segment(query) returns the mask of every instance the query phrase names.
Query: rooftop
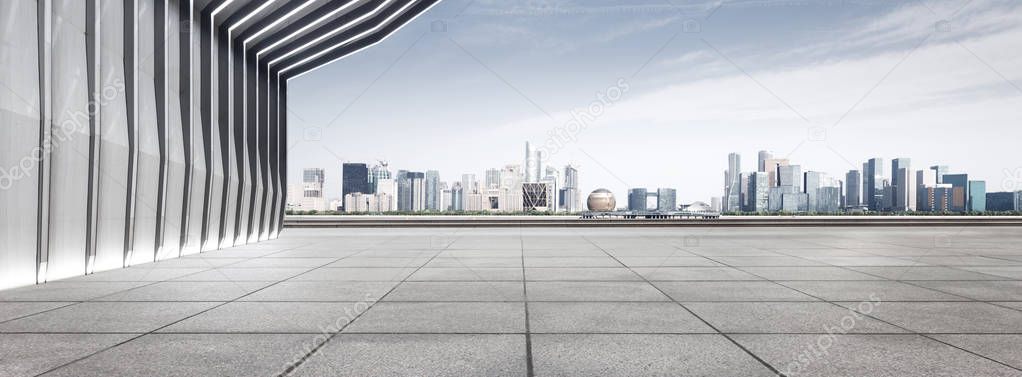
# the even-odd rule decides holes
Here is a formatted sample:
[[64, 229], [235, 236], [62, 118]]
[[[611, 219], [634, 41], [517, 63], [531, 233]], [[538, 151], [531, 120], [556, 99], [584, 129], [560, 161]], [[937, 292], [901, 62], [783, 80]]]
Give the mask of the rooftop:
[[1015, 227], [622, 228], [451, 228], [287, 229], [277, 240], [0, 292], [0, 374], [5, 376], [212, 375], [240, 376], [315, 375], [362, 376], [415, 375], [458, 376], [629, 376], [660, 375], [793, 376], [1022, 376], [1022, 229]]

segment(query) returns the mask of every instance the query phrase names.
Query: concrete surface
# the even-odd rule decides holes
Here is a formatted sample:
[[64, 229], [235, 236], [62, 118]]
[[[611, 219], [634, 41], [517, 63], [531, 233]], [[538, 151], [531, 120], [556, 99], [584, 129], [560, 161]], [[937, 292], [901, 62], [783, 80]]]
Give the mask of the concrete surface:
[[0, 376], [210, 376], [645, 376], [1022, 376], [1022, 227], [943, 227], [695, 228], [449, 228], [289, 229], [277, 240], [0, 292]]

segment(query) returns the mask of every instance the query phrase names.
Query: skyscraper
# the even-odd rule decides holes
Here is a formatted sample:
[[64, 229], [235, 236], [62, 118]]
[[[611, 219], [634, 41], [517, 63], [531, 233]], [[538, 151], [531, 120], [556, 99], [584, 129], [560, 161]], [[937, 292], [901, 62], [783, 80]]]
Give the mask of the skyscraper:
[[916, 209], [916, 186], [914, 182], [914, 175], [911, 166], [911, 160], [907, 158], [897, 158], [892, 161], [892, 177], [891, 181], [893, 196], [891, 201], [893, 210], [902, 211], [911, 211]]
[[436, 211], [442, 209], [440, 206], [442, 192], [441, 191], [439, 177], [439, 172], [435, 170], [429, 170], [425, 172], [425, 209]]
[[820, 188], [823, 186], [824, 177], [824, 173], [812, 171], [806, 171], [803, 176], [803, 191], [807, 196], [808, 211], [812, 212], [816, 212], [820, 210], [819, 207], [818, 197]]
[[741, 168], [741, 156], [737, 153], [729, 153], [729, 167], [725, 173], [724, 208], [724, 212], [741, 211], [741, 182], [740, 178]]
[[407, 212], [412, 210], [412, 196], [411, 181], [409, 177], [409, 172], [405, 170], [398, 170], [396, 176], [397, 197], [396, 199], [398, 211]]
[[792, 192], [797, 193], [802, 192], [802, 183], [803, 179], [801, 167], [800, 165], [789, 165], [785, 166], [779, 166], [778, 168], [777, 187], [792, 187]]
[[464, 193], [463, 188], [461, 182], [454, 182], [454, 183], [451, 189], [451, 211], [464, 211]]
[[753, 190], [750, 196], [753, 198], [753, 206], [750, 208], [752, 212], [764, 212], [768, 211], [769, 202], [770, 180], [770, 173], [766, 172], [756, 172], [752, 177], [752, 184]]
[[986, 212], [986, 181], [969, 181], [969, 193], [968, 210], [974, 212]]
[[[970, 193], [969, 195], [969, 179], [968, 174], [943, 174], [942, 183], [951, 185], [951, 202], [950, 211], [957, 212], [963, 212], [968, 210]], [[938, 177], [940, 176], [938, 171]]]
[[773, 156], [772, 152], [763, 150], [758, 152], [758, 172], [768, 172], [768, 166], [767, 161], [772, 160]]
[[936, 171], [928, 169], [916, 171], [916, 178], [915, 182], [916, 186], [916, 209], [920, 211], [928, 211], [932, 209], [926, 209], [929, 205], [929, 199], [928, 197], [929, 193], [928, 188], [936, 187], [937, 183], [936, 176]]
[[318, 168], [308, 168], [303, 170], [303, 197], [316, 197], [323, 198], [323, 187], [325, 179], [325, 174], [324, 169]]
[[[479, 193], [478, 185], [475, 174], [463, 174], [461, 179], [463, 194], [463, 200], [468, 200], [470, 197], [470, 195]], [[465, 208], [465, 210], [469, 210], [469, 207], [467, 203], [462, 203], [462, 208]]]
[[846, 191], [845, 196], [845, 202], [844, 204], [845, 208], [852, 208], [860, 206], [861, 204], [862, 172], [855, 170], [851, 170], [846, 173], [846, 178], [845, 187]]
[[378, 189], [379, 181], [385, 179], [391, 179], [391, 173], [388, 169], [388, 163], [385, 161], [378, 161], [378, 163], [371, 168], [369, 176], [369, 193], [377, 193]]
[[529, 142], [526, 142], [525, 155], [525, 178], [524, 182], [532, 183], [539, 182], [544, 172], [543, 160], [544, 156], [542, 152], [543, 151], [533, 150]]
[[934, 172], [934, 177], [936, 181], [931, 184], [940, 184], [944, 183], [944, 176], [950, 171], [948, 165], [935, 165], [930, 167], [930, 170]]
[[884, 187], [883, 183], [884, 177], [883, 158], [874, 158], [868, 160], [864, 174], [866, 204], [870, 210], [875, 211], [883, 210], [884, 204]]
[[562, 205], [565, 211], [572, 213], [580, 211], [581, 209], [580, 193], [578, 185], [578, 169], [570, 165], [564, 167], [564, 192], [565, 192]]
[[483, 189], [487, 190], [501, 187], [500, 186], [500, 169], [492, 168], [485, 171], [485, 186]]
[[364, 163], [342, 163], [342, 198], [346, 197], [348, 194], [357, 193], [368, 193], [369, 189], [368, 166]]

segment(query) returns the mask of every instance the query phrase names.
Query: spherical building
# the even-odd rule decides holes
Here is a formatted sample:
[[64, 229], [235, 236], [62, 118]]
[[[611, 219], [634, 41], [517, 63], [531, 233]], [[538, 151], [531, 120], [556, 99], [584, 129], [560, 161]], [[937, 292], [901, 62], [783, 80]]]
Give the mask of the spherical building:
[[588, 196], [587, 205], [589, 211], [600, 212], [605, 212], [614, 211], [616, 208], [616, 200], [613, 194], [608, 190], [601, 188], [594, 191]]

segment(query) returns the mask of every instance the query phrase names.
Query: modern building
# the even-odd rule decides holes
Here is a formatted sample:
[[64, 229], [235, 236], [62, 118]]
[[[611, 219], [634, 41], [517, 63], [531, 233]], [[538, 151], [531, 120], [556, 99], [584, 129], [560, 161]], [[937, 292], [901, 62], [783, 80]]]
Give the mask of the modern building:
[[940, 184], [944, 183], [944, 176], [950, 172], [949, 166], [945, 165], [935, 165], [930, 167], [930, 169], [933, 173], [934, 182], [927, 182], [927, 184]]
[[663, 212], [678, 211], [677, 198], [677, 193], [676, 189], [670, 188], [659, 188], [656, 193], [657, 199], [657, 210]]
[[464, 211], [464, 205], [465, 201], [464, 196], [464, 191], [461, 182], [455, 182], [451, 189], [451, 202], [450, 210], [455, 211]]
[[539, 182], [543, 177], [543, 173], [545, 172], [544, 161], [543, 163], [544, 156], [541, 150], [534, 150], [529, 142], [526, 142], [525, 149], [525, 172], [524, 183], [534, 183]]
[[501, 170], [494, 168], [492, 168], [485, 171], [485, 185], [482, 189], [486, 190], [498, 188], [500, 187], [501, 179]]
[[56, 1], [0, 0], [0, 52], [4, 94], [0, 96], [0, 165], [25, 178], [4, 182], [0, 197], [3, 251], [0, 255], [0, 289], [44, 282], [276, 238], [282, 227], [288, 175], [288, 134], [315, 141], [319, 136], [315, 129], [288, 129], [287, 103], [289, 80], [376, 44], [439, 1], [435, 0], [374, 2], [197, 0], [193, 1]]
[[439, 172], [435, 170], [429, 170], [425, 172], [425, 179], [424, 183], [425, 187], [425, 209], [435, 211], [441, 210], [441, 197], [442, 193], [440, 187]]
[[564, 169], [564, 176], [563, 197], [561, 201], [563, 210], [569, 213], [573, 213], [581, 211], [581, 199], [580, 195], [578, 169], [568, 164]]
[[836, 213], [841, 210], [842, 194], [841, 196], [842, 189], [841, 187], [833, 186], [826, 186], [818, 189], [817, 191], [816, 202], [814, 211], [818, 213]]
[[378, 189], [379, 182], [384, 179], [392, 179], [391, 173], [388, 168], [388, 163], [385, 161], [377, 161], [379, 162], [370, 169], [369, 178], [369, 193], [377, 193]]
[[[940, 179], [942, 183], [951, 185], [952, 197], [950, 211], [955, 212], [963, 212], [969, 210], [969, 201], [970, 197], [969, 190], [969, 178], [968, 174], [944, 174], [942, 179]], [[938, 177], [940, 177], [940, 173], [938, 171]]]
[[1002, 192], [986, 193], [986, 210], [998, 212], [1022, 211], [1022, 191], [1018, 191], [1014, 192]]
[[767, 172], [768, 170], [773, 168], [768, 165], [768, 161], [773, 160], [773, 154], [769, 151], [764, 150], [758, 152], [758, 168], [757, 172]]
[[750, 208], [752, 212], [758, 212], [760, 213], [769, 211], [769, 204], [770, 180], [771, 174], [768, 172], [756, 172], [752, 177], [752, 190], [750, 194], [752, 198], [753, 206]]
[[522, 194], [524, 209], [526, 211], [539, 211], [541, 212], [550, 210], [550, 199], [549, 197], [550, 191], [546, 183], [522, 183]]
[[883, 210], [885, 206], [884, 200], [884, 179], [885, 179], [883, 162], [883, 158], [873, 158], [868, 161], [865, 167], [863, 180], [865, 191], [864, 199], [869, 210], [874, 211], [879, 211]]
[[800, 165], [786, 165], [778, 167], [777, 186], [782, 187], [791, 187], [794, 192], [802, 192], [803, 176]]
[[907, 158], [897, 158], [892, 161], [892, 167], [891, 172], [892, 176], [891, 181], [893, 196], [890, 201], [891, 205], [890, 209], [896, 211], [915, 211], [917, 199], [916, 198], [917, 186], [914, 181], [915, 175], [911, 167], [911, 159]]
[[589, 211], [598, 212], [608, 212], [616, 210], [616, 199], [612, 192], [606, 189], [600, 188], [594, 191], [587, 197], [587, 207]]
[[807, 211], [811, 212], [815, 212], [819, 211], [818, 204], [818, 192], [823, 186], [823, 182], [825, 178], [825, 174], [821, 172], [812, 171], [808, 171], [803, 174], [803, 191], [806, 195], [807, 199]]
[[[730, 153], [728, 159], [729, 163], [728, 168], [725, 172], [724, 195], [724, 211], [728, 212], [741, 211], [741, 183], [740, 179], [741, 169], [741, 156], [737, 153]], [[628, 200], [631, 208], [631, 199]]]
[[855, 208], [861, 206], [862, 172], [857, 170], [851, 170], [846, 173], [845, 186], [845, 200], [843, 206], [846, 208]]
[[361, 163], [342, 163], [342, 198], [353, 193], [369, 193], [369, 172], [367, 164]]
[[981, 181], [973, 180], [969, 182], [969, 190], [968, 211], [975, 212], [984, 212], [987, 210], [986, 195], [986, 181]]
[[648, 210], [647, 200], [649, 196], [648, 190], [644, 188], [633, 188], [628, 191], [628, 211], [644, 211]]
[[920, 170], [916, 171], [916, 210], [921, 211], [930, 211], [929, 202], [929, 193], [926, 189], [936, 187], [937, 183], [936, 172], [930, 169]]

